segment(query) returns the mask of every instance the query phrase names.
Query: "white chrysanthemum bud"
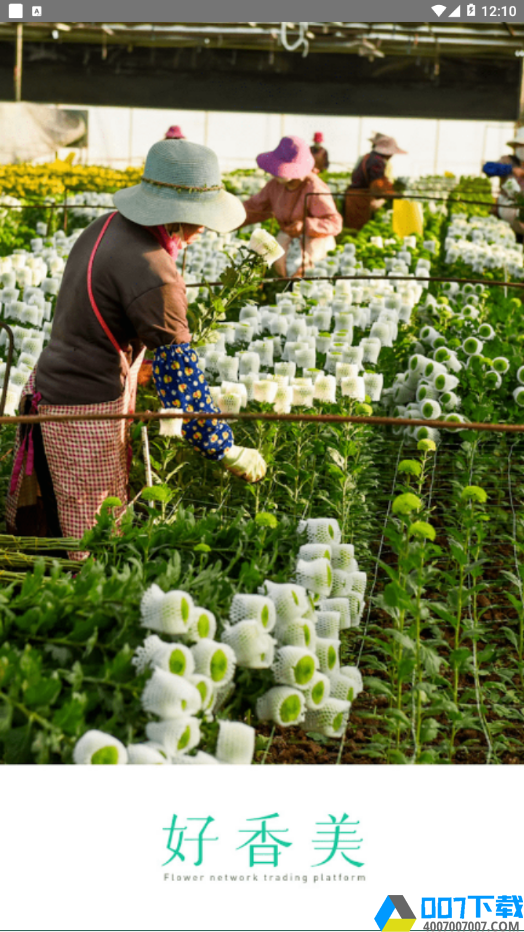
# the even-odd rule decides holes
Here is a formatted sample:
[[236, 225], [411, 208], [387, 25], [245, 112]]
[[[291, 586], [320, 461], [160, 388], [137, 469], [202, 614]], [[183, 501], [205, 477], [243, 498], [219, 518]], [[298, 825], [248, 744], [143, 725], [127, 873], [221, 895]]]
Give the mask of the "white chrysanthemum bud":
[[384, 378], [382, 374], [369, 372], [365, 372], [363, 377], [366, 395], [370, 397], [371, 401], [376, 401], [380, 400], [383, 387]]
[[296, 571], [296, 575], [298, 583], [311, 592], [318, 596], [326, 597], [330, 595], [333, 583], [333, 573], [331, 567], [330, 561], [324, 558], [320, 558], [313, 561], [298, 560]]
[[338, 672], [330, 677], [330, 683], [331, 689], [330, 693], [331, 697], [348, 702], [352, 702], [355, 697], [354, 690], [354, 681], [340, 672]]
[[332, 544], [332, 555], [331, 560], [333, 569], [341, 569], [347, 572], [353, 572], [359, 569], [354, 558], [354, 546], [351, 544]]
[[298, 533], [300, 534], [307, 530], [308, 542], [313, 543], [339, 544], [341, 540], [341, 531], [337, 520], [333, 518], [310, 518], [299, 522]]
[[248, 245], [248, 249], [260, 255], [269, 267], [273, 265], [278, 259], [284, 255], [284, 250], [275, 238], [263, 228], [258, 228], [252, 234]]
[[292, 386], [279, 385], [278, 388], [274, 403], [274, 409], [275, 413], [287, 414], [291, 412], [291, 404], [292, 406], [294, 392]]
[[83, 735], [76, 744], [73, 753], [74, 763], [78, 765], [120, 765], [127, 764], [127, 752], [123, 744], [116, 738], [106, 733], [96, 730], [90, 730]]
[[278, 622], [284, 622], [302, 617], [304, 611], [308, 610], [309, 604], [306, 591], [303, 587], [289, 583], [285, 583], [281, 584], [266, 580], [263, 587], [266, 595], [275, 605]]
[[459, 379], [455, 376], [449, 373], [440, 373], [433, 377], [433, 383], [436, 389], [441, 392], [448, 392], [456, 388], [459, 383]]
[[284, 686], [276, 686], [259, 698], [256, 705], [257, 717], [262, 721], [271, 721], [282, 727], [291, 726], [299, 724], [304, 720], [305, 712], [305, 699], [300, 690]]
[[253, 388], [254, 400], [260, 402], [272, 404], [275, 400], [278, 389], [278, 383], [264, 379], [254, 381]]
[[152, 635], [146, 638], [143, 645], [138, 647], [132, 662], [136, 666], [138, 674], [143, 672], [147, 666], [155, 666], [180, 676], [188, 676], [193, 673], [194, 667], [193, 656], [190, 649], [182, 644], [175, 644], [163, 642], [157, 635]]
[[317, 623], [316, 628], [318, 637], [325, 639], [338, 639], [340, 631], [341, 617], [340, 612], [332, 611], [319, 611], [317, 614]]
[[274, 676], [277, 682], [302, 689], [307, 686], [318, 667], [318, 660], [316, 655], [311, 651], [302, 647], [286, 646], [279, 649], [273, 665]]
[[308, 710], [305, 721], [304, 729], [310, 732], [316, 732], [331, 737], [342, 737], [346, 731], [348, 720], [350, 707], [350, 703], [330, 697], [320, 709], [316, 710]]
[[320, 543], [313, 543], [311, 544], [304, 544], [299, 548], [298, 557], [300, 560], [313, 561], [322, 558], [329, 560], [331, 560], [333, 545]]
[[421, 377], [426, 367], [431, 361], [429, 358], [420, 354], [415, 354], [409, 358], [408, 367], [410, 371]]
[[216, 404], [222, 414], [234, 414], [239, 413], [241, 406], [241, 397], [236, 393], [219, 393], [216, 398]]
[[359, 367], [355, 364], [353, 364], [342, 361], [343, 362], [337, 362], [335, 372], [337, 384], [340, 385], [343, 378], [349, 378], [347, 377], [357, 378], [358, 376]]
[[487, 323], [483, 323], [479, 328], [478, 332], [479, 336], [482, 340], [487, 341], [494, 339], [495, 335], [495, 331], [491, 325]]
[[215, 685], [210, 678], [200, 673], [195, 673], [188, 676], [187, 679], [197, 690], [199, 692], [201, 704], [200, 707], [202, 711], [209, 712], [212, 708], [214, 704], [216, 696], [216, 692]]
[[329, 697], [331, 685], [328, 676], [318, 671], [314, 675], [308, 686], [304, 691], [304, 697], [307, 709], [318, 709], [323, 707]]
[[441, 395], [440, 399], [440, 403], [442, 408], [445, 412], [453, 411], [460, 407], [460, 399], [454, 392], [450, 391], [445, 393]]
[[343, 597], [348, 596], [351, 591], [351, 577], [353, 573], [342, 570], [333, 570], [333, 583], [331, 595], [334, 597]]
[[127, 750], [128, 760], [128, 764], [135, 765], [166, 765], [168, 762], [166, 756], [159, 751], [147, 744], [136, 744], [134, 745], [128, 745]]
[[365, 401], [366, 390], [364, 378], [360, 377], [349, 376], [341, 378], [341, 389], [342, 395], [362, 402]]
[[219, 732], [216, 751], [216, 757], [222, 764], [243, 765], [250, 765], [253, 759], [255, 747], [255, 729], [245, 723], [220, 720], [219, 725]]
[[314, 387], [311, 381], [311, 385], [292, 385], [292, 405], [295, 407], [313, 407], [314, 403]]
[[360, 572], [354, 572], [350, 574], [350, 579], [352, 591], [356, 591], [363, 599], [367, 583], [367, 574], [364, 572], [358, 571]]
[[328, 675], [338, 670], [340, 666], [339, 652], [341, 641], [337, 638], [322, 638], [318, 637], [315, 650], [321, 672], [328, 674]]
[[422, 417], [429, 420], [436, 419], [441, 415], [442, 411], [441, 407], [438, 401], [429, 399], [423, 402], [421, 406], [421, 411]]
[[363, 691], [363, 682], [362, 675], [356, 666], [344, 666], [340, 668], [340, 673], [345, 677], [351, 681], [353, 690], [353, 700]]
[[479, 355], [482, 353], [483, 345], [482, 341], [478, 340], [476, 337], [470, 336], [463, 341], [462, 347], [465, 353], [469, 356], [475, 355]]
[[375, 337], [361, 339], [361, 345], [363, 349], [363, 361], [375, 364], [377, 363], [381, 348], [381, 341]]
[[275, 643], [273, 639], [259, 624], [257, 620], [243, 620], [232, 626], [226, 626], [221, 636], [222, 641], [230, 646], [234, 651], [238, 665], [253, 669], [262, 669], [270, 667], [273, 661]]
[[435, 386], [429, 383], [424, 382], [419, 384], [417, 388], [416, 395], [416, 400], [420, 403], [427, 400], [438, 400], [439, 396], [439, 393]]
[[222, 763], [214, 756], [202, 751], [197, 751], [196, 755], [185, 754], [181, 754], [174, 757], [171, 761], [171, 765], [198, 766], [219, 765]]
[[217, 625], [215, 616], [212, 612], [199, 606], [194, 606], [191, 619], [187, 633], [188, 641], [195, 642], [203, 638], [208, 638], [213, 639], [215, 636]]
[[156, 668], [151, 678], [146, 685], [142, 695], [142, 705], [145, 711], [155, 714], [164, 719], [174, 718], [182, 714], [194, 714], [200, 710], [201, 704], [201, 697], [199, 692], [190, 682], [180, 675], [175, 675], [160, 668]]
[[349, 592], [348, 598], [351, 620], [351, 627], [355, 627], [359, 626], [364, 608], [364, 604], [363, 597], [356, 591]]
[[326, 599], [321, 599], [319, 603], [320, 612], [339, 612], [340, 616], [340, 630], [343, 631], [351, 627], [351, 609], [348, 598]]
[[[492, 366], [494, 370], [504, 375], [509, 369], [510, 365], [509, 360], [505, 357], [497, 357], [492, 360]], [[519, 381], [524, 381], [518, 373], [524, 374], [524, 367], [521, 367], [517, 373], [517, 377]]]
[[512, 392], [514, 399], [519, 406], [524, 406], [524, 387], [518, 387]]
[[[159, 421], [159, 435], [162, 436], [181, 437], [182, 435], [183, 420], [180, 418], [164, 418]], [[171, 413], [172, 409], [165, 409], [160, 409], [160, 413], [164, 414]]]
[[421, 426], [413, 429], [413, 435], [417, 441], [424, 439], [429, 439], [436, 443], [440, 442], [440, 435], [438, 430], [432, 427], [426, 426]]
[[361, 344], [357, 346], [348, 346], [344, 348], [342, 355], [343, 363], [354, 365], [360, 370], [363, 361], [364, 349]]
[[222, 644], [210, 639], [203, 639], [191, 648], [191, 650], [195, 663], [195, 671], [209, 677], [216, 686], [222, 687], [228, 684], [234, 676], [236, 661], [234, 650], [226, 644]]
[[188, 629], [193, 609], [193, 602], [190, 595], [185, 592], [176, 590], [165, 593], [154, 583], [144, 594], [141, 601], [142, 626], [170, 634], [185, 634]]
[[276, 375], [286, 376], [290, 379], [295, 377], [296, 373], [296, 362], [281, 362], [275, 363], [274, 370]]
[[279, 624], [275, 632], [279, 645], [301, 647], [314, 651], [316, 643], [316, 634], [314, 622], [310, 619], [302, 618], [298, 618], [286, 623]]
[[197, 719], [188, 715], [183, 715], [175, 718], [159, 722], [151, 722], [146, 725], [146, 733], [148, 738], [164, 747], [168, 754], [172, 757], [182, 754], [186, 754], [200, 743], [200, 727]]
[[276, 610], [273, 601], [267, 597], [260, 595], [239, 593], [235, 595], [233, 598], [230, 610], [230, 619], [232, 624], [236, 624], [240, 621], [247, 620], [255, 620], [268, 632], [272, 631], [276, 622]]
[[484, 381], [487, 388], [492, 389], [498, 389], [502, 384], [502, 376], [492, 368], [485, 373]]
[[336, 378], [331, 375], [319, 375], [316, 380], [314, 386], [314, 400], [323, 401], [333, 403], [336, 401]]

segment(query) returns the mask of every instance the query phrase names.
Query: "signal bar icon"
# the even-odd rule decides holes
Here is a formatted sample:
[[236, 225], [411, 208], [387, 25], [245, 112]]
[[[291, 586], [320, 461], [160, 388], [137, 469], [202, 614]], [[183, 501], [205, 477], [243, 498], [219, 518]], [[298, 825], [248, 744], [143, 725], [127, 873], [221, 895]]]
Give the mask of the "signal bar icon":
[[446, 11], [447, 7], [442, 5], [436, 5], [431, 8], [434, 13], [439, 17]]

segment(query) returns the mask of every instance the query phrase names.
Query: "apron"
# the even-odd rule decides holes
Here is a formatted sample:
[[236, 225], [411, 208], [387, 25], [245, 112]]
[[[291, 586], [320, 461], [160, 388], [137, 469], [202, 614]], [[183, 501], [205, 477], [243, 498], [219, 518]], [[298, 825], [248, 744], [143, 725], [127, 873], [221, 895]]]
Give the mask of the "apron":
[[[123, 505], [113, 510], [117, 520], [124, 514], [128, 497], [128, 482], [130, 462], [129, 424], [124, 420], [93, 422], [44, 423], [40, 425], [45, 453], [57, 505], [58, 515], [62, 536], [78, 539], [96, 523], [96, 517], [105, 499], [110, 496], [118, 497]], [[109, 224], [117, 213], [113, 213], [105, 223], [94, 247], [88, 264], [87, 287], [92, 309], [106, 335], [121, 358], [124, 374], [123, 392], [118, 399], [104, 403], [88, 405], [41, 405], [39, 393], [35, 393], [36, 366], [22, 392], [20, 410], [31, 400], [31, 413], [58, 415], [124, 413], [133, 413], [135, 408], [138, 373], [145, 353], [145, 347], [130, 367], [126, 356], [101, 315], [92, 291], [92, 270], [96, 253]], [[34, 453], [32, 427], [24, 432], [19, 424], [14, 449], [14, 464], [6, 506], [6, 518], [8, 527], [16, 528], [16, 515], [18, 507], [34, 504], [39, 491], [37, 478], [34, 472]], [[70, 559], [81, 560], [88, 556], [87, 552], [71, 552]]]

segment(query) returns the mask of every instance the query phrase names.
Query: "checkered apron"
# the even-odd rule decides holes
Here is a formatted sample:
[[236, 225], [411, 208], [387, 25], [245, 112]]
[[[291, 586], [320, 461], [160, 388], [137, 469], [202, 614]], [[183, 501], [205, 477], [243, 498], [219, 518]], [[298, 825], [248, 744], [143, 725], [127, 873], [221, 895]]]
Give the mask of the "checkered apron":
[[[129, 453], [129, 423], [124, 420], [109, 421], [91, 421], [41, 424], [45, 452], [56, 498], [61, 529], [64, 537], [80, 538], [94, 525], [102, 504], [107, 497], [114, 496], [120, 499], [122, 506], [114, 510], [118, 519], [124, 514], [128, 497]], [[116, 214], [112, 214], [104, 225], [92, 252], [88, 266], [87, 283], [91, 306], [104, 331], [121, 357], [125, 376], [123, 391], [119, 398], [111, 402], [89, 405], [40, 405], [35, 390], [35, 368], [23, 390], [22, 397], [33, 396], [33, 410], [46, 415], [101, 414], [120, 414], [133, 412], [135, 408], [138, 373], [145, 353], [144, 348], [130, 368], [126, 357], [101, 315], [92, 292], [92, 269], [96, 251], [109, 224]], [[33, 456], [30, 432], [23, 441], [19, 427], [14, 450], [14, 466], [6, 508], [7, 525], [16, 526], [16, 508], [36, 500], [36, 477], [33, 471]], [[70, 553], [70, 558], [82, 560], [87, 553]]]

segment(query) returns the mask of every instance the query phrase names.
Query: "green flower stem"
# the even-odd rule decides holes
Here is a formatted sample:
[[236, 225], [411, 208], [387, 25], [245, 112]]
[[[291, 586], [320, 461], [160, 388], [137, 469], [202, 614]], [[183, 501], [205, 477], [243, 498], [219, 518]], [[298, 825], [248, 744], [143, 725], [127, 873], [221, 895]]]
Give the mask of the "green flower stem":
[[30, 722], [35, 721], [43, 728], [48, 731], [52, 731], [61, 737], [61, 731], [47, 719], [37, 713], [33, 710], [28, 709], [25, 705], [13, 699], [8, 695], [2, 691], [0, 691], [0, 700], [4, 701], [6, 704], [10, 704], [21, 712]]

